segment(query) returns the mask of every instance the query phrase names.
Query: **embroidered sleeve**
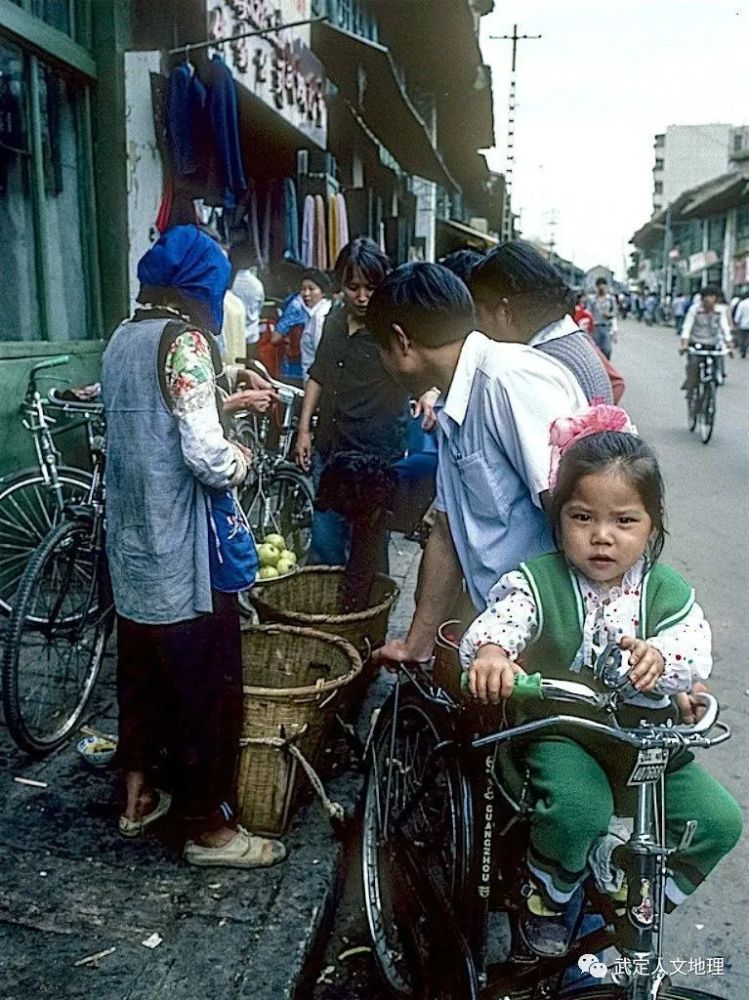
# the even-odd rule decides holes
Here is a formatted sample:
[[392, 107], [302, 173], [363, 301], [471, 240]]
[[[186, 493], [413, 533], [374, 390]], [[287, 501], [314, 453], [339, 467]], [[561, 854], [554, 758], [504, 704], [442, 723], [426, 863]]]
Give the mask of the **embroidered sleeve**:
[[665, 663], [665, 669], [657, 689], [668, 694], [672, 694], [689, 690], [695, 681], [704, 681], [709, 677], [712, 667], [711, 640], [711, 629], [700, 606], [695, 602], [685, 618], [676, 625], [666, 628], [655, 637], [646, 640], [662, 653]]
[[512, 661], [516, 661], [526, 646], [536, 638], [538, 629], [538, 614], [536, 604], [526, 577], [519, 571], [513, 571], [504, 575], [490, 591], [487, 608], [471, 625], [465, 634], [460, 646], [460, 658], [463, 671], [468, 670], [480, 648], [486, 644], [499, 645]]
[[220, 421], [215, 399], [214, 370], [209, 346], [203, 334], [197, 331], [189, 331], [177, 337], [167, 353], [164, 372], [167, 389], [178, 424], [184, 461], [196, 477], [206, 486], [219, 489], [240, 484], [247, 474], [247, 463], [239, 448], [225, 437]]

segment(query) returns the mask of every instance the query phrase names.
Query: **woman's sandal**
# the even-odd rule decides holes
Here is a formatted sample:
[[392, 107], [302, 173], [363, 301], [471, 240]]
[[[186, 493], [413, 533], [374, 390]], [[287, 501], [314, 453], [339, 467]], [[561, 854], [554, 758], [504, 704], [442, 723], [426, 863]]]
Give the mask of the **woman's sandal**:
[[121, 836], [128, 839], [134, 839], [142, 836], [147, 827], [166, 816], [171, 806], [172, 798], [170, 794], [157, 789], [156, 791], [157, 801], [155, 807], [148, 813], [136, 819], [131, 819], [123, 814], [119, 819], [118, 828]]
[[196, 866], [246, 868], [268, 867], [283, 861], [286, 856], [286, 849], [281, 841], [253, 835], [240, 826], [235, 837], [227, 844], [218, 848], [208, 847], [191, 840], [186, 842], [183, 856], [187, 862]]

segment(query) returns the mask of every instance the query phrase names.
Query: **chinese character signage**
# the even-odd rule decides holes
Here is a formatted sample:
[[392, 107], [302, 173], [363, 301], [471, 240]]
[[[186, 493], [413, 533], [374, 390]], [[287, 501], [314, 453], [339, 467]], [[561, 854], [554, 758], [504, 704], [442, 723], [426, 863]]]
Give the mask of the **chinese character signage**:
[[[325, 95], [325, 74], [322, 65], [306, 43], [310, 34], [308, 25], [284, 31], [274, 30], [267, 35], [238, 39], [221, 46], [219, 50], [238, 82], [321, 148], [327, 147], [327, 113]], [[229, 38], [248, 31], [276, 29], [281, 25], [310, 17], [310, 0], [229, 0], [223, 4], [207, 0], [208, 26], [209, 37], [213, 39]]]

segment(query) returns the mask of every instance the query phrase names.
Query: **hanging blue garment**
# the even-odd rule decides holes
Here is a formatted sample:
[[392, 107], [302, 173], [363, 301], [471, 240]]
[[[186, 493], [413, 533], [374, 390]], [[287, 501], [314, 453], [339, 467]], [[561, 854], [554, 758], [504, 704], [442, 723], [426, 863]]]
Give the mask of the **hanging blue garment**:
[[188, 64], [182, 63], [173, 70], [168, 79], [166, 88], [165, 111], [167, 141], [174, 169], [180, 177], [190, 179], [200, 172], [200, 164], [197, 150], [196, 133], [200, 125], [201, 118], [205, 113], [207, 94], [205, 87]]
[[282, 209], [284, 240], [284, 252], [296, 260], [300, 260], [300, 248], [299, 215], [296, 186], [292, 178], [284, 178], [282, 189]]
[[224, 202], [226, 207], [233, 208], [243, 197], [247, 188], [241, 150], [236, 84], [229, 69], [219, 55], [214, 55], [208, 64], [204, 74], [208, 95], [207, 105], [209, 116], [217, 147]]

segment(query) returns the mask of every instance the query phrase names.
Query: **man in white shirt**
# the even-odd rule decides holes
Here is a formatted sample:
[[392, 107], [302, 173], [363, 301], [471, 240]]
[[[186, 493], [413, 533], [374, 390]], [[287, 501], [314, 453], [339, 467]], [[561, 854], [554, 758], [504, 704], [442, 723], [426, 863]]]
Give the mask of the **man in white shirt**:
[[749, 288], [744, 288], [743, 295], [738, 297], [732, 307], [732, 317], [735, 325], [738, 347], [742, 358], [746, 358], [749, 345]]
[[[243, 267], [237, 270], [232, 289], [233, 293], [242, 301], [245, 309], [245, 333], [246, 357], [251, 360], [257, 357], [257, 345], [259, 338], [259, 327], [260, 315], [265, 299], [264, 286], [257, 276], [256, 268]], [[237, 359], [231, 358], [232, 363]]]
[[496, 344], [474, 329], [473, 303], [464, 283], [439, 265], [417, 262], [397, 268], [374, 292], [367, 311], [367, 325], [378, 343], [384, 367], [416, 397], [435, 384], [444, 388], [436, 407], [439, 459], [437, 480], [436, 519], [425, 553], [421, 595], [407, 639], [388, 643], [380, 652], [381, 660], [426, 660], [431, 656], [436, 630], [449, 616], [464, 579], [474, 606], [484, 609], [490, 590], [502, 574], [531, 556], [555, 550], [544, 508], [550, 464], [549, 427], [557, 417], [581, 411], [588, 405], [584, 394], [567, 368], [542, 352], [520, 344]]
[[[698, 345], [710, 350], [732, 349], [733, 343], [732, 332], [724, 310], [719, 305], [720, 290], [713, 286], [705, 286], [701, 289], [699, 300], [693, 303], [686, 315], [680, 334], [680, 353], [686, 353], [690, 344]], [[699, 360], [698, 356], [690, 355], [687, 360], [686, 379], [681, 388], [688, 390], [696, 388], [698, 380]]]

